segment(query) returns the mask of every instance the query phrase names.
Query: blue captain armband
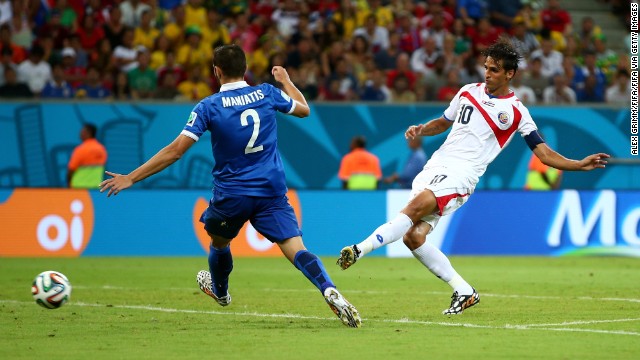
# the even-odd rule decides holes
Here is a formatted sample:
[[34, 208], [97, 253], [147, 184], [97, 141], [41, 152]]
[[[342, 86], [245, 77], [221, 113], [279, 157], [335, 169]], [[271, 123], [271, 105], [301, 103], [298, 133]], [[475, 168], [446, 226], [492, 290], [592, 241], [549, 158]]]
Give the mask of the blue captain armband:
[[533, 130], [535, 131], [532, 131], [527, 135], [524, 138], [527, 144], [531, 150], [534, 150], [538, 144], [546, 142], [541, 138], [537, 130]]

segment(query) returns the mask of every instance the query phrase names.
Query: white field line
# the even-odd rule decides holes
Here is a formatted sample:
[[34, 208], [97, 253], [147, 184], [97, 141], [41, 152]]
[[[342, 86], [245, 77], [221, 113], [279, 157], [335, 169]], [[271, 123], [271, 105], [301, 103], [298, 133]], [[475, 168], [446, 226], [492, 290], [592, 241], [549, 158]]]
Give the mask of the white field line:
[[[406, 318], [401, 319], [383, 319], [379, 320], [373, 319], [363, 319], [363, 322], [373, 322], [443, 326], [488, 329], [531, 330], [594, 333], [616, 335], [623, 335], [640, 336], [640, 332], [634, 332], [619, 330], [605, 330], [574, 328], [558, 328], [550, 326], [558, 326], [578, 324], [582, 325], [586, 324], [607, 323], [611, 323], [629, 321], [640, 321], [640, 318], [632, 319], [618, 319], [585, 321], [556, 324], [509, 325], [499, 326], [482, 325], [467, 323], [438, 322], [413, 320]], [[150, 306], [132, 305], [116, 305], [94, 304], [75, 302], [65, 305], [67, 306], [90, 307], [107, 307], [117, 309], [123, 309], [153, 311], [169, 313], [180, 313], [210, 315], [241, 316], [264, 318], [281, 318], [311, 320], [339, 320], [334, 317], [329, 318], [325, 317], [308, 316], [295, 314], [273, 314], [253, 312], [235, 312], [209, 311], [167, 308]], [[0, 300], [0, 303], [23, 304], [27, 304], [32, 305], [32, 302], [19, 301], [13, 300]]]
[[[640, 303], [640, 299], [636, 298], [601, 298], [585, 296], [574, 297], [548, 296], [524, 295], [512, 294], [508, 295], [502, 294], [493, 294], [480, 292], [480, 297], [495, 297], [515, 299], [553, 300], [558, 300], [567, 299], [589, 301], [604, 301], [625, 302]], [[96, 287], [92, 286], [73, 286], [74, 289], [93, 289], [116, 290], [130, 291], [149, 290], [145, 289], [132, 287], [124, 287], [105, 285]], [[383, 291], [355, 290], [348, 290], [340, 290], [346, 294], [353, 293], [379, 295], [391, 294], [391, 292]], [[264, 288], [260, 291], [294, 292], [317, 292], [317, 290], [312, 288], [306, 289], [282, 289]], [[194, 287], [178, 287], [162, 288], [163, 290], [180, 291], [199, 291], [195, 285]], [[420, 293], [434, 295], [445, 295], [450, 296], [452, 292], [434, 291], [420, 291]]]

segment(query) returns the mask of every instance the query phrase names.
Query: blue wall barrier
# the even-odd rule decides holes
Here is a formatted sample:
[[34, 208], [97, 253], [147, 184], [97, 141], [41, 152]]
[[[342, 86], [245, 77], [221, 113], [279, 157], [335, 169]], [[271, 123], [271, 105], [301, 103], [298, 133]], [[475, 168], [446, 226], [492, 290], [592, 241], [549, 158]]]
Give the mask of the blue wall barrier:
[[[121, 173], [130, 172], [177, 136], [186, 123], [192, 104], [136, 103], [1, 103], [0, 112], [0, 187], [64, 187], [66, 167], [72, 149], [79, 143], [78, 134], [83, 123], [92, 122], [99, 127], [99, 138], [110, 152], [106, 169]], [[408, 152], [403, 133], [409, 125], [428, 121], [441, 115], [447, 104], [413, 105], [313, 104], [311, 116], [305, 120], [282, 115], [279, 122], [280, 148], [291, 189], [340, 189], [340, 182], [336, 176], [341, 158], [348, 150], [351, 138], [358, 134], [367, 136], [369, 150], [379, 156], [384, 174], [389, 175], [402, 168]], [[629, 109], [532, 107], [530, 111], [550, 145], [568, 157], [580, 158], [593, 152], [607, 152], [617, 158], [630, 158]], [[137, 188], [179, 188], [205, 189], [211, 186], [210, 171], [212, 163], [208, 133], [189, 152], [183, 159], [163, 172], [138, 184]], [[526, 169], [531, 153], [517, 134], [509, 146], [490, 166], [478, 185], [478, 189], [521, 189], [525, 181]], [[640, 166], [610, 165], [607, 170], [587, 173], [565, 173], [562, 188], [593, 189], [640, 189]], [[444, 140], [445, 134], [426, 138], [423, 145], [428, 155], [436, 150]]]
[[[129, 190], [110, 198], [96, 191], [60, 189], [28, 189], [0, 190], [0, 256], [181, 256], [204, 255], [208, 250], [208, 238], [198, 220], [208, 201], [209, 192], [194, 190]], [[500, 191], [477, 191], [464, 206], [452, 215], [443, 217], [432, 234], [428, 236], [429, 241], [450, 255], [530, 255], [555, 256], [578, 255], [611, 255], [640, 256], [640, 191], [586, 191], [566, 190], [547, 192]], [[407, 200], [410, 192], [403, 190], [353, 192], [327, 190], [323, 191], [290, 191], [289, 197], [302, 225], [304, 241], [308, 248], [320, 255], [336, 256], [342, 247], [362, 240], [388, 219], [394, 216]], [[232, 243], [232, 250], [236, 256], [272, 256], [280, 254], [278, 249], [247, 225]], [[373, 255], [391, 256], [411, 256], [400, 240], [389, 246], [376, 250]]]

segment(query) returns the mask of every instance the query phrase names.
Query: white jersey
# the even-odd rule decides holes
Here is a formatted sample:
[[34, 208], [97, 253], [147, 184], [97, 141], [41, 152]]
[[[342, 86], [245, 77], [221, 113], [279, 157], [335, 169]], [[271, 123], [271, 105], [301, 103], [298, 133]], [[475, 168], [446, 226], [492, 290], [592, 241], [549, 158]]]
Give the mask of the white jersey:
[[435, 152], [424, 167], [443, 166], [469, 176], [473, 186], [478, 183], [479, 177], [483, 175], [487, 167], [508, 144], [517, 130], [524, 137], [537, 128], [527, 109], [513, 93], [502, 97], [494, 97], [485, 93], [485, 83], [474, 83], [463, 86], [443, 114], [445, 119], [453, 122], [450, 132], [442, 146]]

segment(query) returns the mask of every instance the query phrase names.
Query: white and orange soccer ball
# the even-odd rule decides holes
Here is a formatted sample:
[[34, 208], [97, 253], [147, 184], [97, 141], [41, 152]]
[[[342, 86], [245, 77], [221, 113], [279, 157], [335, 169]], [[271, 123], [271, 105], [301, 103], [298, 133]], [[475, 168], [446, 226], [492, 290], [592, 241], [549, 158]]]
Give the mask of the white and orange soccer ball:
[[70, 298], [72, 288], [70, 282], [64, 274], [54, 271], [44, 271], [36, 276], [32, 285], [32, 294], [35, 301], [40, 305], [48, 309], [57, 309], [66, 303]]

